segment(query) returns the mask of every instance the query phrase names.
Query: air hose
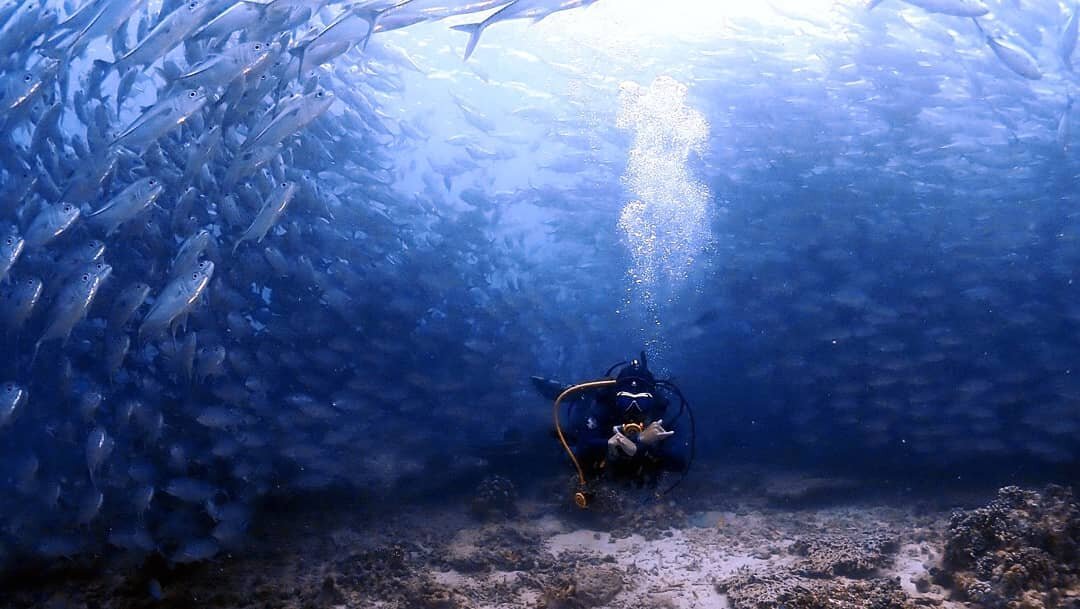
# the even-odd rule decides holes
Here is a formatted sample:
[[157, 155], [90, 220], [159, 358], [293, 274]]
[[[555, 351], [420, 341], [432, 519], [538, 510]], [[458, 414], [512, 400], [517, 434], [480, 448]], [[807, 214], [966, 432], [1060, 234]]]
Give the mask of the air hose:
[[555, 399], [553, 409], [554, 422], [559, 440], [574, 465], [578, 475], [579, 483], [579, 489], [574, 495], [575, 502], [579, 507], [584, 509], [588, 504], [588, 498], [585, 492], [587, 484], [584, 472], [578, 460], [569, 446], [562, 430], [559, 414], [559, 407], [563, 399], [577, 392], [595, 388], [611, 386], [616, 383], [616, 379], [603, 379], [577, 384], [566, 389]]

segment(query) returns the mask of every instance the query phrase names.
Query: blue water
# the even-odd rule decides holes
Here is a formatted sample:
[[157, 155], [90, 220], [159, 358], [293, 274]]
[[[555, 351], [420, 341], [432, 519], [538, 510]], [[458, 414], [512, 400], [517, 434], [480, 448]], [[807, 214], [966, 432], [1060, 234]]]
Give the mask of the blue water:
[[[309, 28], [332, 22], [337, 4], [271, 36], [281, 59], [252, 72], [272, 80], [206, 88], [212, 99], [133, 151], [108, 144], [152, 105], [175, 95], [165, 81], [238, 41], [184, 43], [127, 78], [92, 61], [112, 61], [114, 43], [129, 49], [156, 23], [160, 3], [139, 10], [114, 41], [102, 36], [51, 72], [36, 51], [16, 51], [2, 63], [8, 101], [24, 74], [42, 82], [29, 101], [4, 112], [4, 233], [27, 236], [40, 213], [64, 202], [80, 207], [80, 218], [47, 242], [20, 252], [5, 279], [2, 379], [11, 383], [10, 413], [0, 412], [0, 567], [29, 556], [52, 561], [87, 555], [160, 555], [176, 562], [205, 560], [242, 545], [263, 500], [333, 490], [400, 499], [441, 493], [495, 472], [569, 477], [573, 469], [552, 437], [550, 403], [532, 390], [530, 374], [570, 383], [596, 379], [612, 364], [646, 350], [655, 372], [678, 383], [697, 415], [697, 459], [690, 479], [725, 465], [752, 461], [881, 479], [964, 480], [1073, 479], [1080, 464], [1076, 262], [1080, 262], [1072, 193], [1077, 170], [1070, 98], [1075, 79], [1058, 46], [1072, 7], [990, 0], [981, 27], [1034, 61], [1041, 78], [1027, 79], [989, 46], [970, 19], [930, 12], [893, 0], [871, 10], [853, 3], [740, 7], [709, 3], [600, 0], [592, 6], [489, 27], [469, 61], [462, 60], [466, 36], [447, 25], [476, 22], [491, 11], [379, 33], [298, 77], [291, 49]], [[139, 327], [169, 292], [177, 250], [201, 228], [211, 236], [199, 260], [213, 263], [212, 277], [168, 328], [147, 338]], [[293, 94], [334, 93], [330, 108], [283, 139], [269, 161], [232, 182], [225, 175]], [[82, 254], [101, 242], [110, 271], [66, 338], [48, 334], [72, 282], [96, 260]], [[127, 186], [150, 175], [162, 181], [162, 196], [110, 233], [91, 216]], [[294, 183], [295, 195], [261, 240], [245, 235], [280, 183]], [[122, 292], [144, 282], [150, 297], [118, 328], [108, 321]], [[16, 328], [18, 289], [40, 278], [44, 295]], [[96, 162], [116, 158], [116, 168], [77, 196], [70, 189]], [[50, 51], [49, 35], [6, 29], [0, 40]], [[201, 163], [187, 160], [216, 125], [224, 137]]]

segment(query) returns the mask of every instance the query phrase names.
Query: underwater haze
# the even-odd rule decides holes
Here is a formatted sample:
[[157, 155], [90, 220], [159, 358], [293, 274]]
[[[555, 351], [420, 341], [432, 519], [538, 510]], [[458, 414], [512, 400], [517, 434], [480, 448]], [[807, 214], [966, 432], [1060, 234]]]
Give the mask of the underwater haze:
[[533, 391], [532, 374], [572, 383], [600, 378], [610, 365], [645, 351], [655, 373], [678, 382], [696, 417], [694, 478], [731, 463], [763, 461], [858, 476], [953, 482], [967, 478], [1073, 480], [1080, 470], [1080, 153], [1074, 113], [1077, 6], [1054, 0], [913, 0], [766, 2], [603, 0], [273, 0], [263, 3], [227, 0], [5, 0], [0, 15], [0, 571], [91, 556], [163, 557], [171, 564], [206, 561], [243, 547], [266, 501], [332, 491], [395, 502], [442, 496], [497, 471], [524, 488], [534, 476], [569, 477], [573, 470], [551, 432], [551, 402]]

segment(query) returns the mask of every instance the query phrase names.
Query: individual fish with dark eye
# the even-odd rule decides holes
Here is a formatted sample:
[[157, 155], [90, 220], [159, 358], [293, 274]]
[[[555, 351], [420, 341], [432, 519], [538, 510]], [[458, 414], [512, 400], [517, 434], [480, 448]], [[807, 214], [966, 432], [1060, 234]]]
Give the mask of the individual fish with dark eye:
[[28, 401], [29, 394], [24, 388], [14, 382], [9, 381], [0, 385], [0, 430], [13, 422]]
[[255, 42], [240, 43], [222, 53], [211, 57], [176, 77], [175, 82], [188, 86], [210, 90], [227, 86], [235, 80], [246, 76], [265, 67], [280, 50], [279, 43]]
[[59, 64], [54, 58], [38, 58], [30, 67], [22, 70], [11, 70], [0, 75], [0, 119], [11, 118], [20, 110], [28, 107], [30, 101], [43, 91], [55, 78]]
[[236, 156], [227, 170], [224, 176], [223, 186], [229, 189], [256, 174], [259, 169], [279, 156], [282, 150], [280, 144], [258, 146], [245, 150]]
[[206, 105], [208, 97], [204, 91], [192, 89], [175, 95], [159, 102], [145, 112], [122, 132], [110, 143], [110, 147], [120, 146], [129, 148], [144, 149], [157, 141], [161, 137], [180, 126]]
[[10, 286], [0, 293], [0, 319], [3, 323], [5, 334], [18, 334], [35, 310], [43, 295], [44, 287], [42, 280], [35, 277], [25, 277], [13, 280]]
[[65, 346], [73, 329], [86, 315], [101, 287], [111, 274], [112, 269], [110, 265], [100, 262], [86, 270], [67, 284], [56, 298], [53, 304], [45, 331], [35, 344], [30, 361], [35, 361], [42, 345], [47, 341], [59, 339]]
[[44, 206], [27, 229], [24, 237], [26, 247], [31, 250], [40, 248], [48, 244], [66, 232], [76, 221], [80, 216], [79, 208], [69, 203], [60, 203]]
[[199, 137], [198, 141], [192, 145], [187, 158], [182, 179], [184, 183], [192, 183], [200, 171], [218, 150], [222, 140], [222, 129], [220, 125], [214, 125]]
[[139, 339], [144, 341], [154, 338], [168, 330], [178, 319], [187, 315], [192, 310], [206, 290], [214, 273], [214, 262], [204, 260], [197, 269], [189, 273], [176, 277], [157, 294], [153, 304], [139, 328]]
[[233, 252], [235, 253], [240, 244], [246, 241], [254, 240], [259, 244], [269, 231], [278, 221], [295, 195], [297, 188], [295, 182], [282, 182], [273, 191], [248, 228], [244, 232], [233, 246]]
[[[305, 67], [309, 61], [306, 56], [318, 54], [321, 49], [334, 49], [321, 57], [324, 61], [341, 54], [357, 45], [364, 47], [372, 34], [378, 17], [389, 8], [376, 7], [365, 4], [357, 4], [341, 13], [321, 30], [313, 31], [303, 39], [299, 40], [289, 52], [296, 57], [297, 74], [301, 76], [306, 72]], [[312, 65], [319, 65], [312, 61]]]
[[23, 238], [16, 233], [11, 233], [4, 235], [0, 234], [0, 266], [0, 283], [3, 283], [7, 278], [9, 272], [19, 259], [22, 254], [25, 247], [25, 242]]
[[272, 146], [282, 142], [309, 124], [328, 110], [335, 100], [335, 96], [331, 91], [320, 89], [302, 96], [287, 105], [286, 109], [276, 113], [271, 121], [262, 129], [257, 131], [244, 142], [245, 149], [250, 149], [256, 146]]
[[242, 31], [249, 32], [266, 19], [266, 5], [274, 3], [237, 2], [211, 19], [193, 33], [190, 39], [195, 41], [208, 40], [212, 43], [227, 39], [235, 32]]
[[92, 239], [72, 247], [55, 257], [52, 266], [53, 275], [49, 277], [48, 285], [45, 294], [46, 298], [50, 299], [61, 290], [71, 276], [82, 271], [91, 265], [101, 260], [104, 256], [106, 247], [104, 242], [96, 239]]
[[[0, 219], [14, 219], [19, 208], [26, 203], [27, 198], [36, 189], [37, 175], [34, 169], [18, 160], [8, 171], [7, 183], [2, 186], [3, 192], [0, 192]], [[10, 161], [13, 159], [2, 159], [0, 162]]]
[[186, 275], [197, 269], [199, 260], [210, 244], [211, 236], [208, 230], [200, 229], [181, 243], [170, 265], [170, 273], [175, 276]]
[[28, 47], [30, 43], [39, 37], [52, 32], [58, 18], [56, 10], [37, 0], [27, 0], [20, 4], [16, 11], [0, 28], [0, 57], [12, 57], [18, 52]]
[[212, 0], [190, 0], [175, 9], [163, 18], [129, 51], [118, 57], [114, 65], [121, 73], [134, 68], [138, 68], [154, 62], [183, 41], [201, 25], [215, 4]]
[[164, 192], [164, 187], [156, 177], [146, 177], [131, 184], [100, 208], [86, 215], [87, 221], [105, 230], [106, 238], [110, 236], [124, 223], [132, 220], [150, 208]]

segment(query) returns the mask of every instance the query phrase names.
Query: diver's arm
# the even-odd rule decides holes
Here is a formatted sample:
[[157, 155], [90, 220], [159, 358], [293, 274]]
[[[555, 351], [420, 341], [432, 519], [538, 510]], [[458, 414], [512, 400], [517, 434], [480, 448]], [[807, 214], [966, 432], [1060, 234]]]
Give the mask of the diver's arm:
[[677, 430], [669, 430], [677, 433], [655, 445], [649, 450], [649, 454], [658, 461], [662, 470], [673, 472], [682, 472], [687, 466], [689, 445], [686, 439], [686, 430], [681, 428]]

